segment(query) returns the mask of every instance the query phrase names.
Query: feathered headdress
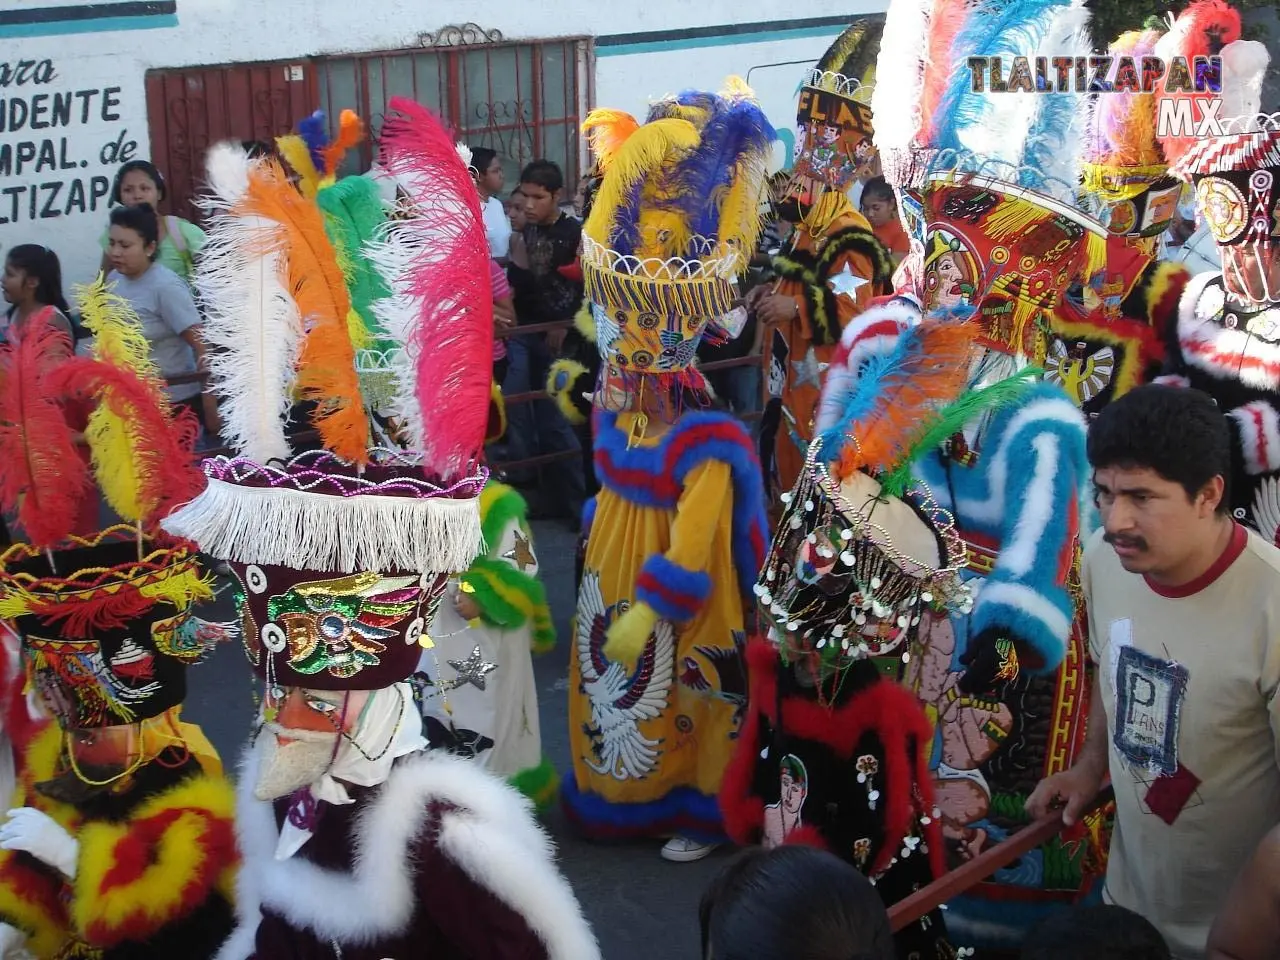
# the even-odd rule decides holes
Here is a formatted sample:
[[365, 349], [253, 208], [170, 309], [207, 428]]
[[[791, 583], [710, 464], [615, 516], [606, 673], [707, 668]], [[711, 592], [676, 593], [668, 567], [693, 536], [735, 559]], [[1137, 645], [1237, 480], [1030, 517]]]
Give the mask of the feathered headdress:
[[[705, 383], [692, 365], [697, 345], [710, 321], [731, 311], [736, 297], [731, 280], [745, 268], [761, 228], [759, 212], [773, 132], [749, 89], [734, 77], [720, 95], [693, 90], [655, 102], [643, 126], [619, 111], [595, 111], [584, 124], [600, 154], [602, 179], [584, 228], [582, 266], [588, 301], [595, 305], [600, 355], [618, 372], [628, 377], [657, 376], [662, 383], [661, 397], [678, 385], [699, 388]], [[617, 323], [618, 315], [653, 315], [659, 322]]]
[[[1180, 14], [1171, 18], [1168, 32], [1156, 44], [1155, 53], [1167, 65], [1171, 65], [1175, 57], [1182, 57], [1187, 67], [1194, 73], [1194, 58], [1219, 55], [1224, 46], [1239, 39], [1241, 34], [1240, 14], [1223, 0], [1195, 0]], [[1188, 91], [1180, 83], [1177, 89], [1171, 89], [1173, 78], [1168, 71], [1158, 84], [1155, 93], [1157, 100], [1171, 101], [1171, 105], [1190, 100], [1193, 121], [1198, 121], [1201, 113], [1199, 107], [1218, 96], [1214, 91]], [[1171, 130], [1159, 138], [1165, 159], [1172, 166], [1199, 140], [1195, 135], [1176, 134]], [[1224, 74], [1224, 81], [1230, 78]]]
[[353, 110], [344, 110], [340, 113], [338, 134], [329, 140], [326, 115], [322, 110], [318, 110], [298, 124], [299, 133], [277, 137], [277, 148], [299, 179], [299, 187], [305, 197], [314, 198], [319, 191], [336, 182], [337, 171], [346, 153], [364, 139], [364, 124]]
[[[351, 575], [377, 571], [418, 586], [394, 591], [408, 610], [429, 615], [448, 574], [466, 568], [481, 546], [478, 496], [487, 474], [476, 463], [484, 438], [489, 396], [492, 324], [487, 254], [478, 196], [452, 141], [422, 107], [396, 98], [391, 106], [409, 122], [393, 117], [384, 125], [382, 163], [417, 207], [418, 218], [384, 220], [351, 202], [363, 187], [326, 186], [319, 195], [340, 202], [342, 257], [329, 239], [321, 206], [290, 185], [279, 166], [221, 146], [208, 166], [224, 172], [211, 233], [214, 255], [198, 264], [198, 284], [223, 300], [211, 309], [226, 353], [214, 371], [217, 388], [239, 407], [238, 457], [205, 460], [208, 489], [167, 522], [167, 528], [197, 541], [204, 551], [229, 561], [242, 581], [268, 569], [268, 576], [321, 581], [340, 575], [343, 594]], [[393, 434], [408, 435], [410, 451], [374, 448], [348, 320], [358, 275], [374, 285], [367, 308], [383, 328], [386, 354], [397, 357], [395, 390], [415, 405]], [[279, 423], [293, 394], [316, 404], [312, 418], [325, 449], [282, 461], [249, 454], [289, 445]], [[242, 341], [233, 340], [233, 318], [247, 299], [258, 308]], [[239, 290], [226, 281], [235, 262], [250, 267]], [[360, 664], [347, 664], [343, 683], [362, 673]], [[326, 170], [336, 169], [338, 150], [331, 144]], [[417, 624], [407, 613], [400, 634]], [[344, 272], [342, 259], [362, 261]]]
[[467, 167], [442, 123], [423, 106], [403, 98], [393, 98], [380, 134], [381, 164], [396, 178], [408, 199], [408, 214], [387, 223], [382, 238], [368, 252], [390, 296], [374, 306], [389, 339], [394, 342], [398, 384], [392, 411], [406, 431], [411, 447], [420, 450], [445, 479], [452, 479], [472, 467], [484, 444], [491, 376], [493, 304], [487, 247], [478, 194]]

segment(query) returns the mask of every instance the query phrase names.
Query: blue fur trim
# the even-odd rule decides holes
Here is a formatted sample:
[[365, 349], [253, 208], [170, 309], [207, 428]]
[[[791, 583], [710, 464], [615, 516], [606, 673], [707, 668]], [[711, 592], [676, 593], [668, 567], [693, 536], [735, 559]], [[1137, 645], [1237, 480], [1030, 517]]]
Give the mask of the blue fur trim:
[[726, 841], [717, 797], [705, 795], [690, 787], [678, 787], [657, 800], [640, 803], [613, 803], [594, 793], [581, 791], [574, 776], [566, 776], [561, 782], [561, 801], [567, 817], [582, 834], [601, 840], [614, 839], [655, 838], [676, 834], [701, 843], [721, 843]]
[[[762, 469], [749, 433], [737, 419], [728, 414], [716, 412], [685, 413], [655, 446], [627, 448], [628, 436], [617, 427], [617, 414], [599, 411], [595, 423], [596, 472], [603, 488], [638, 505], [669, 509], [675, 508], [686, 477], [695, 467], [714, 459], [730, 466], [733, 491], [733, 520], [732, 553], [742, 595], [749, 596], [764, 559], [769, 539]], [[679, 439], [696, 432], [697, 443]]]
[[596, 513], [597, 501], [596, 497], [590, 497], [584, 502], [582, 512], [582, 531], [584, 535], [589, 535]]
[[[997, 545], [999, 555], [970, 616], [968, 631], [974, 636], [986, 629], [996, 629], [1036, 651], [1043, 660], [1043, 671], [1055, 670], [1065, 654], [1073, 609], [1067, 585], [1058, 573], [1077, 533], [1068, 520], [1074, 505], [1080, 529], [1088, 529], [1092, 508], [1087, 499], [1089, 481], [1083, 416], [1062, 390], [1044, 382], [1030, 389], [1021, 402], [997, 413], [985, 430], [978, 462], [972, 469], [953, 463], [948, 474], [940, 453], [922, 458], [917, 469], [943, 507], [952, 511], [962, 534]], [[1014, 540], [1021, 517], [1047, 498], [1052, 510], [1035, 547], [1020, 559], [1030, 558], [1024, 569], [1017, 569], [1007, 551]], [[1039, 458], [1036, 445], [1052, 440], [1059, 464], [1048, 487], [1042, 488], [1034, 481]]]
[[704, 571], [689, 569], [672, 561], [662, 554], [655, 554], [644, 561], [637, 579], [636, 599], [651, 606], [663, 618], [675, 623], [684, 623], [694, 618], [710, 595], [713, 583], [709, 574]]

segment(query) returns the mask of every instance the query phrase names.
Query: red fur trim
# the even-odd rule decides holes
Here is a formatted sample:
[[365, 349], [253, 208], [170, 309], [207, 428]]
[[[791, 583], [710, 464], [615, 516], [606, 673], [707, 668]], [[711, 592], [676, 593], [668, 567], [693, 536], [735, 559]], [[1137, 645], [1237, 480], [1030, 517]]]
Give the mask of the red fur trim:
[[719, 800], [725, 833], [738, 845], [749, 846], [758, 843], [762, 832], [765, 805], [763, 799], [753, 794], [752, 789], [755, 762], [760, 748], [760, 716], [758, 708], [760, 701], [756, 691], [756, 675], [769, 668], [752, 661], [752, 651], [762, 646], [768, 649], [764, 642], [753, 638], [748, 645], [747, 664], [751, 694], [745, 720], [735, 749], [723, 774]]
[[[50, 923], [61, 927], [66, 925], [66, 918], [63, 902], [64, 885], [55, 871], [40, 865], [31, 857], [14, 852], [7, 855], [0, 863], [0, 884], [15, 900], [28, 905], [45, 916]], [[12, 923], [13, 917], [7, 921]]]
[[827, 851], [831, 849], [819, 830], [811, 825], [802, 823], [790, 831], [785, 838], [783, 845], [792, 846], [807, 846]]
[[95, 945], [106, 947], [128, 940], [144, 940], [153, 934], [159, 925], [190, 914], [206, 900], [225, 869], [237, 859], [232, 821], [194, 808], [176, 808], [131, 824], [128, 833], [115, 844], [112, 853], [113, 862], [99, 886], [98, 893], [105, 896], [114, 888], [125, 887], [140, 880], [147, 870], [155, 866], [156, 846], [170, 827], [183, 816], [195, 816], [201, 818], [202, 826], [198, 855], [193, 851], [186, 861], [188, 872], [174, 880], [180, 884], [180, 892], [164, 905], [163, 916], [157, 916], [154, 908], [139, 903], [117, 924], [98, 919], [86, 926], [85, 935]]
[[[894, 682], [882, 681], [870, 687], [843, 706], [832, 710], [811, 700], [792, 697], [783, 700], [782, 728], [799, 737], [825, 744], [843, 759], [852, 759], [859, 740], [870, 731], [882, 741], [885, 755], [884, 784], [881, 790], [885, 820], [885, 842], [870, 872], [881, 873], [896, 855], [911, 826], [917, 792], [922, 810], [931, 815], [935, 801], [925, 755], [934, 732], [916, 696]], [[751, 708], [742, 741], [725, 775], [721, 804], [728, 824], [731, 814], [738, 828], [743, 817], [760, 806], [753, 827], [757, 831], [763, 818], [763, 802], [735, 801], [726, 797], [728, 789], [737, 789], [740, 797], [749, 797], [750, 769], [742, 767], [750, 763], [758, 749], [758, 712], [776, 724], [778, 654], [774, 646], [755, 638], [747, 646]], [[935, 877], [942, 874], [942, 838], [935, 821], [925, 830]], [[909, 750], [913, 740], [917, 751], [913, 770]], [[738, 831], [730, 828], [730, 834], [736, 838]]]

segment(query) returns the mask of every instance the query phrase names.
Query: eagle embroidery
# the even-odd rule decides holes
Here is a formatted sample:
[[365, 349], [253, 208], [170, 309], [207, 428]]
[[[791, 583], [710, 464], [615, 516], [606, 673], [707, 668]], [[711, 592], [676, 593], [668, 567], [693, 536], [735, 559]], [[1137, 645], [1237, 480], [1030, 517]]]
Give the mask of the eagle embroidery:
[[583, 577], [576, 617], [576, 636], [582, 688], [589, 700], [592, 722], [582, 727], [592, 742], [592, 757], [583, 757], [589, 769], [618, 780], [641, 779], [656, 768], [661, 740], [645, 738], [638, 729], [641, 721], [656, 718], [667, 708], [674, 670], [674, 630], [667, 621], [659, 621], [631, 675], [621, 663], [608, 660], [602, 652], [609, 626], [629, 608], [626, 601], [605, 608], [600, 590], [598, 572], [587, 571]]

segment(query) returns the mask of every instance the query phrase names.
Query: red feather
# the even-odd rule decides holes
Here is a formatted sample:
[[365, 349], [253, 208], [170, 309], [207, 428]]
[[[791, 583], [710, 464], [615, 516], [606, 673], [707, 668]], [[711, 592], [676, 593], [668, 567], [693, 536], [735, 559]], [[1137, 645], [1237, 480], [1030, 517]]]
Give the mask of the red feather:
[[132, 370], [94, 359], [75, 357], [62, 364], [54, 374], [55, 386], [65, 392], [108, 403], [113, 413], [123, 421], [137, 426], [136, 436], [141, 440], [134, 449], [135, 461], [132, 466], [139, 476], [139, 502], [146, 505], [149, 512], [143, 519], [145, 526], [153, 526], [177, 508], [195, 498], [205, 486], [205, 478], [196, 461], [195, 446], [199, 432], [198, 420], [189, 408], [173, 408], [158, 382], [150, 382], [140, 377]]
[[448, 481], [474, 463], [483, 448], [488, 417], [492, 358], [493, 308], [487, 244], [477, 190], [447, 131], [435, 115], [411, 99], [392, 97], [380, 137], [383, 165], [404, 186], [415, 206], [414, 217], [426, 242], [415, 263], [411, 294], [423, 307], [410, 340], [410, 354], [417, 357], [416, 392], [423, 423], [422, 445], [426, 465]]
[[[1239, 39], [1241, 35], [1241, 20], [1239, 12], [1222, 0], [1196, 0], [1174, 20], [1172, 28], [1156, 45], [1156, 54], [1164, 59], [1167, 65], [1174, 56], [1184, 56], [1194, 78], [1194, 57], [1218, 55], [1224, 45]], [[1209, 91], [1199, 92], [1171, 91], [1166, 88], [1169, 78], [1167, 74], [1156, 85], [1157, 104], [1161, 98], [1192, 101], [1193, 122], [1198, 122], [1200, 115], [1196, 102], [1203, 104], [1219, 95]], [[1166, 162], [1172, 164], [1198, 142], [1198, 137], [1194, 136], [1165, 136], [1159, 138]]]
[[52, 375], [67, 361], [65, 333], [52, 324], [52, 311], [42, 311], [29, 319], [18, 344], [0, 345], [0, 501], [8, 511], [15, 511], [30, 543], [48, 549], [64, 539], [72, 530], [80, 502], [91, 486], [88, 466], [79, 456], [60, 403], [61, 398]]

